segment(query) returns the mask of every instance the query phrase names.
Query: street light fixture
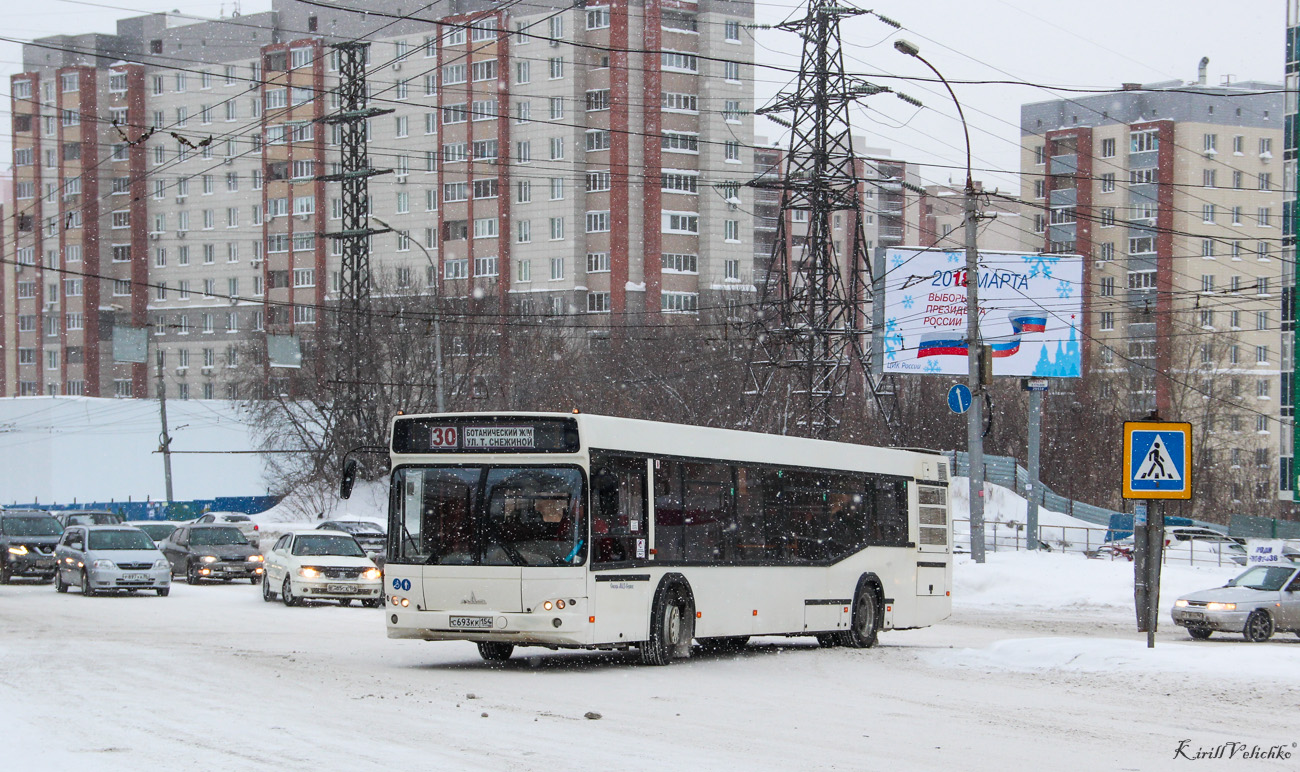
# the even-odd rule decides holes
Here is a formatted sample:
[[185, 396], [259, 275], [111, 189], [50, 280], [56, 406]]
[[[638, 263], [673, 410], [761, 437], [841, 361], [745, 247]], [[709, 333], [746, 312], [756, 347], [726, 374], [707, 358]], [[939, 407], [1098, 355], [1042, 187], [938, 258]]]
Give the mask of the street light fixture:
[[893, 45], [901, 53], [916, 59], [929, 68], [947, 89], [956, 106], [964, 133], [966, 153], [966, 178], [964, 194], [965, 251], [966, 255], [968, 384], [972, 394], [971, 406], [967, 412], [971, 549], [972, 559], [979, 564], [985, 561], [983, 440], [983, 405], [981, 400], [980, 365], [981, 348], [978, 331], [978, 250], [977, 245], [978, 203], [973, 178], [969, 129], [962, 106], [948, 81], [931, 63], [921, 56], [918, 46], [900, 38]]

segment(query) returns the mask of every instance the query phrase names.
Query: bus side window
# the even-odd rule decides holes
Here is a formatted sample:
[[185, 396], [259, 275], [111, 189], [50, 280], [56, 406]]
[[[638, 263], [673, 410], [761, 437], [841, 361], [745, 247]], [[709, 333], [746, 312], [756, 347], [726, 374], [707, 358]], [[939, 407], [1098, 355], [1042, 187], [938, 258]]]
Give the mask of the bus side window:
[[654, 478], [655, 556], [658, 561], [680, 561], [684, 559], [684, 499], [682, 489], [682, 463], [673, 461], [656, 461]]
[[[593, 564], [610, 563], [632, 560], [638, 557], [636, 545], [638, 539], [645, 539], [649, 529], [646, 520], [646, 463], [643, 459], [595, 456], [591, 467], [592, 509], [591, 539]], [[648, 557], [643, 553], [639, 557]]]
[[908, 540], [908, 520], [906, 482], [902, 480], [877, 476], [869, 481], [872, 506], [869, 521], [868, 545], [905, 547]]

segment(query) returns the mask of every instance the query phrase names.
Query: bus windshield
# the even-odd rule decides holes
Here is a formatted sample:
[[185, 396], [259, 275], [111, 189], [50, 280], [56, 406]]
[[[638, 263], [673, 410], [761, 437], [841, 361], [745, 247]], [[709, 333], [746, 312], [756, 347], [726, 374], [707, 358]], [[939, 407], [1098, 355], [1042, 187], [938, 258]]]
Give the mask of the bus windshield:
[[523, 466], [470, 465], [438, 467], [404, 467], [393, 472], [393, 516], [389, 527], [400, 532], [399, 551], [392, 562], [453, 565], [514, 566], [573, 566], [585, 563], [585, 482], [581, 469], [569, 466]]

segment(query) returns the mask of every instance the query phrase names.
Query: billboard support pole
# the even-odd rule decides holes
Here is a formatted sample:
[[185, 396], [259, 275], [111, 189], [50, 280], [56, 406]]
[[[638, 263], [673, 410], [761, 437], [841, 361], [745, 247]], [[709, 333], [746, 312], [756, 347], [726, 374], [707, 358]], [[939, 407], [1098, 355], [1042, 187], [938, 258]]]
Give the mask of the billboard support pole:
[[1028, 550], [1033, 551], [1039, 549], [1038, 532], [1041, 429], [1042, 401], [1047, 381], [1044, 381], [1041, 388], [1033, 388], [1027, 379], [1025, 387], [1029, 394], [1028, 433], [1027, 449], [1028, 477], [1026, 530], [1027, 528], [1026, 545]]

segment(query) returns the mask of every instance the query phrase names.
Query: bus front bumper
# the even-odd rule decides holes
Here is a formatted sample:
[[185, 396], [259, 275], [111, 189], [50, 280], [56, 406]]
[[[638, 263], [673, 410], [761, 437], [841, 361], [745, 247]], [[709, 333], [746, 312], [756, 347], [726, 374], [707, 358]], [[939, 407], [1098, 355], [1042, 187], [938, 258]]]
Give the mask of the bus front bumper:
[[441, 640], [492, 641], [528, 645], [589, 647], [593, 642], [593, 625], [584, 613], [555, 610], [526, 613], [478, 610], [471, 612], [426, 611], [395, 607], [391, 604], [386, 606], [387, 636], [394, 639]]

